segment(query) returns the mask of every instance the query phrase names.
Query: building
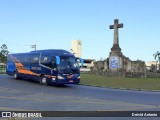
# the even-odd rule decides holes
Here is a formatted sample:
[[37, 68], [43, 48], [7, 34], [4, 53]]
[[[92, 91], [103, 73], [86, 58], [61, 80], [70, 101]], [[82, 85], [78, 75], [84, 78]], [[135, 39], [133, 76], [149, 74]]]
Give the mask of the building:
[[[159, 70], [159, 63], [156, 61], [149, 61], [144, 64], [146, 64], [146, 68], [148, 71], [152, 71]], [[155, 70], [153, 70], [154, 68]], [[156, 69], [156, 68], [157, 68], [158, 69]]]
[[95, 61], [92, 59], [84, 59], [82, 55], [82, 44], [80, 40], [72, 40], [71, 45], [71, 51], [76, 57], [81, 58], [84, 60], [84, 64], [82, 68], [80, 70], [83, 72], [88, 72], [92, 70], [90, 68], [94, 66], [93, 62]]
[[148, 66], [157, 65], [157, 61], [148, 61], [147, 63], [146, 61], [146, 66]]
[[71, 52], [77, 57], [82, 57], [82, 44], [80, 40], [72, 40], [71, 45]]
[[91, 67], [95, 66], [94, 65], [94, 61], [96, 60], [90, 59], [84, 59], [84, 64], [82, 68], [81, 67], [80, 71], [85, 72], [90, 72], [91, 71]]

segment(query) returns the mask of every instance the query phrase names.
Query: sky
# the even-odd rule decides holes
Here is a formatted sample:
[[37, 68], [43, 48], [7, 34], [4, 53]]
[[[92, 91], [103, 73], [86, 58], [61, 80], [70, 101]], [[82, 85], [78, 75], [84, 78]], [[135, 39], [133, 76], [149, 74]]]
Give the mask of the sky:
[[84, 58], [100, 60], [100, 58], [106, 59], [109, 55], [110, 50], [113, 45], [113, 30], [109, 29], [109, 25], [113, 25], [115, 19], [119, 19], [119, 23], [123, 23], [124, 27], [119, 29], [119, 44], [122, 50], [123, 54], [133, 60], [153, 61], [154, 59], [153, 54], [160, 50], [160, 0], [0, 0], [0, 47], [2, 44], [6, 44], [10, 53], [17, 53], [28, 52], [33, 50], [30, 45], [36, 44], [38, 50], [45, 49], [64, 49], [69, 51], [71, 48], [71, 40], [81, 40], [82, 44], [82, 58]]

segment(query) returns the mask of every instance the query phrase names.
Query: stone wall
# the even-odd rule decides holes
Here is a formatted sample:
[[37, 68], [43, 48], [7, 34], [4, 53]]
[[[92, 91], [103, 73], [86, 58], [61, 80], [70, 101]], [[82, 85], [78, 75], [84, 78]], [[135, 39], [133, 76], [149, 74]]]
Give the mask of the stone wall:
[[107, 59], [103, 61], [100, 61], [94, 62], [94, 66], [92, 67], [91, 68], [91, 73], [96, 74], [102, 75], [109, 69], [108, 65], [109, 63], [108, 64], [108, 59]]
[[127, 57], [123, 56], [123, 67], [126, 72], [146, 72], [146, 67], [145, 62], [140, 60], [132, 61]]
[[135, 61], [131, 61], [128, 57], [123, 56], [122, 58], [124, 59], [122, 59], [123, 63], [123, 68], [114, 70], [114, 71], [109, 69], [109, 58], [105, 59], [107, 60], [94, 62], [94, 66], [91, 69], [91, 73], [93, 74], [102, 75], [107, 77], [111, 76], [115, 76], [130, 77], [145, 77], [146, 69], [145, 62], [140, 60]]

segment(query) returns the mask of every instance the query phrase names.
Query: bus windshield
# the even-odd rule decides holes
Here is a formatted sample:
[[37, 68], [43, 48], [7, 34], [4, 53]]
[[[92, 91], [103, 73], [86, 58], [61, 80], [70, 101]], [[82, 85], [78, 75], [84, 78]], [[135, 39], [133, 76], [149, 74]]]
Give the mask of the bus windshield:
[[77, 61], [75, 57], [60, 57], [60, 63], [57, 67], [59, 72], [61, 73], [65, 73], [66, 74], [67, 73], [68, 74], [77, 72], [79, 69], [80, 68]]

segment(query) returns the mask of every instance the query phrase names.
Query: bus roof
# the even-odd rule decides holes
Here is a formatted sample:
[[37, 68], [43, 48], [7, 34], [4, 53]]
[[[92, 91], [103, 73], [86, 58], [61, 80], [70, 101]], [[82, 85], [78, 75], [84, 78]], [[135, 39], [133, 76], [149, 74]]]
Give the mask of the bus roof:
[[38, 50], [25, 53], [16, 53], [17, 55], [20, 54], [40, 54], [40, 53], [54, 56], [74, 56], [74, 54], [73, 54], [68, 51], [60, 49], [49, 49], [45, 50]]

